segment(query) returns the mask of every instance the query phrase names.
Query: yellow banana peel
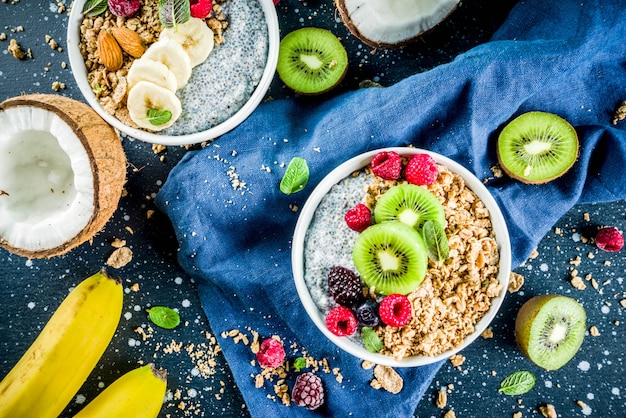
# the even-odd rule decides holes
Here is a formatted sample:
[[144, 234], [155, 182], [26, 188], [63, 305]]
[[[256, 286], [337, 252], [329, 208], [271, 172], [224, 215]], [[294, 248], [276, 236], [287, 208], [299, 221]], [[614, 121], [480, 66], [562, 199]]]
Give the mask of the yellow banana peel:
[[166, 390], [166, 370], [156, 369], [153, 363], [129, 371], [115, 381], [79, 412], [73, 418], [154, 418], [158, 416], [164, 401]]
[[84, 280], [73, 289], [57, 309], [34, 342], [13, 368], [0, 383], [0, 418], [19, 418], [23, 417], [56, 418], [65, 408], [80, 388], [98, 362], [113, 337], [121, 316], [123, 297], [123, 288], [120, 280], [108, 276], [103, 270]]

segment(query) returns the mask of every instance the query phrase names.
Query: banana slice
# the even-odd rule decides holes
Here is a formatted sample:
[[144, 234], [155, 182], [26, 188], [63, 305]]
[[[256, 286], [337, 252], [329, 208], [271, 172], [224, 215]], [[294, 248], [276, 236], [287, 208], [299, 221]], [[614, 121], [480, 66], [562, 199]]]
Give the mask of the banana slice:
[[177, 82], [177, 88], [179, 89], [185, 86], [191, 76], [192, 68], [189, 56], [178, 42], [170, 39], [163, 39], [154, 43], [147, 49], [141, 59], [148, 59], [159, 62], [167, 66], [174, 75]]
[[181, 45], [189, 57], [193, 68], [205, 61], [214, 48], [214, 34], [203, 19], [195, 18], [192, 17], [186, 22], [177, 26], [176, 28], [166, 28], [162, 30], [159, 39], [170, 39], [175, 41]]
[[127, 107], [131, 118], [139, 127], [153, 131], [160, 131], [172, 125], [178, 118], [182, 111], [181, 103], [175, 93], [154, 83], [146, 81], [140, 81], [128, 92], [127, 103]]
[[143, 58], [134, 60], [128, 72], [127, 79], [128, 88], [131, 89], [140, 81], [148, 81], [165, 88], [174, 92], [177, 90], [177, 81], [174, 74], [166, 65], [161, 62], [145, 58]]

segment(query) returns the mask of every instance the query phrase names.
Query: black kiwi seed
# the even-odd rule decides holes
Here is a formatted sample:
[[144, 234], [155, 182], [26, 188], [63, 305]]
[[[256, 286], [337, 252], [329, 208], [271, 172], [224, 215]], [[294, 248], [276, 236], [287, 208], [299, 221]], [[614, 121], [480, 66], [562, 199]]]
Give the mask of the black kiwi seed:
[[326, 29], [308, 27], [299, 29], [289, 33], [281, 40], [277, 65], [277, 72], [284, 83], [296, 92], [307, 95], [321, 94], [328, 91], [340, 83], [346, 73], [348, 64], [347, 52], [336, 36]]

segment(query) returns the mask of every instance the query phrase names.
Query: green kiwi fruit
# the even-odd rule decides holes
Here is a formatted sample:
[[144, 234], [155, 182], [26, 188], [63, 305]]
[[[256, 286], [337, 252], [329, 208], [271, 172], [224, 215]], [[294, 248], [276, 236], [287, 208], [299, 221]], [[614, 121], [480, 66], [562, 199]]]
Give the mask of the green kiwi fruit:
[[280, 42], [277, 66], [277, 71], [281, 79], [288, 87], [297, 92], [306, 95], [320, 94], [328, 91], [340, 83], [346, 73], [348, 65], [348, 58], [346, 50], [337, 37], [326, 29], [308, 27], [295, 30], [286, 35]]
[[362, 279], [368, 286], [373, 287], [377, 293], [386, 295], [395, 293], [407, 294], [413, 291], [423, 280], [427, 269], [428, 257], [424, 242], [420, 234], [414, 229], [398, 221], [391, 221], [373, 225], [364, 230], [357, 238], [354, 245], [352, 254], [354, 264]]
[[501, 167], [509, 176], [525, 183], [534, 184], [542, 184], [559, 177], [570, 169], [578, 157], [579, 143], [577, 133], [569, 122], [557, 115], [544, 112], [533, 111], [520, 115], [505, 126], [498, 137], [497, 146], [497, 155]]
[[438, 221], [443, 227], [446, 225], [445, 214], [443, 206], [436, 196], [426, 189], [420, 186], [412, 184], [400, 184], [389, 189], [380, 197], [375, 206], [374, 211], [375, 222], [380, 223], [395, 220], [400, 221], [420, 231], [423, 224], [428, 220]]
[[547, 370], [555, 370], [561, 368], [574, 357], [582, 344], [586, 328], [586, 312], [582, 305], [572, 298], [559, 295], [543, 295], [533, 297], [523, 304], [517, 315], [515, 325], [515, 332], [517, 343], [521, 351], [535, 364]]

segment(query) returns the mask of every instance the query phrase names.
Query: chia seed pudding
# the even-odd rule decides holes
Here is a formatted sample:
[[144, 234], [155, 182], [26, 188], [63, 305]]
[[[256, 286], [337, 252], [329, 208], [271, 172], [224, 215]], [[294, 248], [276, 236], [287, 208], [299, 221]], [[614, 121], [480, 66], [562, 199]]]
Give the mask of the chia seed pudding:
[[[398, 360], [413, 356], [435, 356], [460, 346], [491, 307], [492, 300], [500, 294], [502, 283], [497, 279], [499, 268], [499, 251], [489, 211], [475, 193], [468, 188], [461, 176], [438, 164], [439, 174], [435, 183], [424, 187], [434, 194], [444, 207], [446, 222], [445, 230], [450, 249], [450, 257], [442, 262], [429, 261], [426, 275], [422, 283], [408, 295], [413, 310], [410, 322], [403, 327], [391, 327], [382, 323], [373, 329], [384, 345], [380, 353]], [[407, 181], [402, 179], [394, 181], [384, 180], [374, 175], [367, 166], [333, 185], [317, 206], [306, 233], [303, 247], [304, 281], [317, 308], [325, 315], [338, 304], [328, 296], [328, 272], [332, 266], [341, 266], [357, 272], [352, 257], [352, 249], [359, 233], [349, 228], [344, 220], [345, 212], [362, 202], [372, 210], [378, 198], [390, 188]], [[383, 296], [375, 294], [363, 284], [365, 298], [379, 303]], [[364, 345], [358, 331], [348, 339], [358, 344]]]

